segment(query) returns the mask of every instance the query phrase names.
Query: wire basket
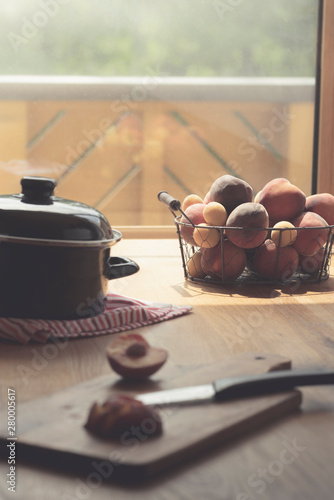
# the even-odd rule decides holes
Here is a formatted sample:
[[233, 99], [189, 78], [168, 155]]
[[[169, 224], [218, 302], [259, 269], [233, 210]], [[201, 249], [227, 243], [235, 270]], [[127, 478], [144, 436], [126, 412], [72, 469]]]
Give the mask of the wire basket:
[[[159, 200], [166, 204], [173, 215], [179, 240], [184, 275], [186, 279], [194, 282], [220, 285], [242, 283], [286, 285], [292, 283], [317, 282], [328, 279], [330, 275], [330, 264], [334, 233], [334, 226], [298, 227], [291, 229], [286, 227], [276, 228], [271, 227], [246, 229], [242, 227], [212, 226], [208, 225], [203, 226], [194, 224], [181, 209], [181, 203], [163, 190], [158, 195]], [[299, 253], [290, 245], [286, 245], [286, 240], [290, 239], [291, 231], [305, 232], [306, 239], [318, 247], [316, 254], [307, 256]], [[246, 248], [236, 246], [233, 242], [247, 235], [247, 241]], [[263, 244], [252, 246], [259, 232], [264, 233]], [[275, 244], [270, 238], [273, 230], [276, 231]]]

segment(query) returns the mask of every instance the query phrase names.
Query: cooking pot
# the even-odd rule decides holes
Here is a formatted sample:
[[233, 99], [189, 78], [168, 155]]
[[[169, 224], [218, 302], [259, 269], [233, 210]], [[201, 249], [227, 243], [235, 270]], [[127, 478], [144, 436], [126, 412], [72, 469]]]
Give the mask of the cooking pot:
[[110, 248], [120, 240], [123, 234], [111, 228], [106, 218], [97, 210], [84, 204], [54, 196], [55, 180], [41, 177], [25, 177], [21, 179], [22, 194], [0, 195], [0, 317], [55, 319], [75, 319], [97, 315], [105, 310], [108, 281], [134, 274], [139, 270], [139, 266], [130, 259], [110, 256]]

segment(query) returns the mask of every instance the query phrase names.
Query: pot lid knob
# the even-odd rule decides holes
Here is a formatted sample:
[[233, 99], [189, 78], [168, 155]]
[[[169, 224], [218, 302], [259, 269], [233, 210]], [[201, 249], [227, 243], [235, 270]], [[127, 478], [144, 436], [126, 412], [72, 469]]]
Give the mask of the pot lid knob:
[[22, 201], [28, 203], [35, 203], [48, 204], [52, 203], [51, 196], [53, 195], [56, 185], [56, 181], [50, 178], [25, 176], [21, 179], [22, 193], [23, 196]]

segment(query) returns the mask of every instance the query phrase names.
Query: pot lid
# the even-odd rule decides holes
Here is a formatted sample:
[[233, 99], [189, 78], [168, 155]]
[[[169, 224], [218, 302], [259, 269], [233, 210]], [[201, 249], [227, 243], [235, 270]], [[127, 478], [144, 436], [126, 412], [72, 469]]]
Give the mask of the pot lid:
[[21, 194], [5, 195], [0, 195], [0, 235], [6, 237], [25, 238], [37, 240], [55, 240], [65, 242], [105, 242], [112, 241], [121, 233], [112, 230], [108, 221], [105, 216], [95, 209], [82, 203], [53, 196], [56, 185], [56, 180], [42, 177], [22, 177], [21, 182], [22, 190]]

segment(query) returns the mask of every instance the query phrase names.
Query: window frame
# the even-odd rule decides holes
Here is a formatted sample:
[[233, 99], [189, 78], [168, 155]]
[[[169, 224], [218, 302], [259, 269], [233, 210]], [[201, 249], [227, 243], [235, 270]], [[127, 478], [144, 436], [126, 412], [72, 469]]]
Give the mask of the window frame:
[[313, 191], [318, 193], [327, 192], [334, 194], [334, 89], [334, 67], [333, 63], [334, 43], [334, 2], [331, 0], [320, 0], [320, 16], [321, 16], [319, 33], [320, 37], [319, 44], [318, 70], [317, 81], [319, 91], [315, 122], [315, 144], [317, 148], [316, 154], [315, 175], [315, 185]]

